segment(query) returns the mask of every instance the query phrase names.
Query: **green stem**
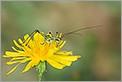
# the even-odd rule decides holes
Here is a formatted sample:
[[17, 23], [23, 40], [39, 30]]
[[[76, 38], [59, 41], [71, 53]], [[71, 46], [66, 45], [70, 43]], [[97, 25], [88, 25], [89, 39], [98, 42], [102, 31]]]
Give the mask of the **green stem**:
[[46, 69], [46, 67], [45, 62], [41, 62], [36, 66], [36, 70], [38, 73], [38, 80], [41, 81], [42, 80], [42, 76]]
[[42, 79], [42, 74], [38, 74], [38, 80], [41, 81]]

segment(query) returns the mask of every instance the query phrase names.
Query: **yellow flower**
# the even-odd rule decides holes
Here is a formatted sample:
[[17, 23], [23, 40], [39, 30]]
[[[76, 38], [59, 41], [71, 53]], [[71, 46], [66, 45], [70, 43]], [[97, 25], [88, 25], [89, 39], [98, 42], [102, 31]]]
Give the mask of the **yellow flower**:
[[[6, 58], [10, 58], [12, 59], [8, 62], [7, 63], [8, 65], [17, 64], [14, 68], [7, 73], [7, 75], [8, 75], [14, 71], [19, 65], [28, 61], [28, 64], [27, 65], [21, 73], [28, 71], [29, 69], [33, 67], [38, 65], [39, 63], [40, 62], [47, 61], [50, 65], [54, 67], [54, 68], [61, 69], [66, 66], [70, 66], [72, 62], [77, 60], [80, 56], [73, 56], [71, 50], [70, 52], [64, 51], [58, 51], [65, 45], [66, 41], [62, 40], [60, 38], [62, 34], [57, 34], [56, 37], [53, 37], [53, 35], [49, 33], [45, 35], [43, 34], [45, 33], [38, 33], [38, 32], [34, 34], [33, 38], [31, 38], [27, 33], [24, 37], [24, 40], [18, 39], [19, 44], [14, 40], [13, 39], [14, 44], [19, 48], [17, 49], [13, 47], [12, 48], [14, 51], [15, 52], [7, 51], [4, 53], [6, 54], [2, 56]], [[59, 39], [61, 40], [57, 40], [57, 41], [55, 40], [58, 39]]]

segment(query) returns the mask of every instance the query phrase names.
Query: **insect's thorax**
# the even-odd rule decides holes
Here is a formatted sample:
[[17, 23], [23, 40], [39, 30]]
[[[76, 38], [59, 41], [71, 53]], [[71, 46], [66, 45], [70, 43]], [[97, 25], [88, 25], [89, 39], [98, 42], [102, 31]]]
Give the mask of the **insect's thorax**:
[[50, 33], [48, 33], [48, 34], [44, 36], [44, 40], [48, 43], [57, 42], [57, 43], [62, 39], [60, 37], [54, 36]]

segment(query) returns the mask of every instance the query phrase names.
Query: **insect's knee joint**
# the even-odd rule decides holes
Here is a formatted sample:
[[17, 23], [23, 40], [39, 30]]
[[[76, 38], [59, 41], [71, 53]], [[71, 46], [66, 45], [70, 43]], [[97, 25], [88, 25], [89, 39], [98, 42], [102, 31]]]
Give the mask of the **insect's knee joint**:
[[39, 33], [41, 32], [37, 29], [34, 31]]

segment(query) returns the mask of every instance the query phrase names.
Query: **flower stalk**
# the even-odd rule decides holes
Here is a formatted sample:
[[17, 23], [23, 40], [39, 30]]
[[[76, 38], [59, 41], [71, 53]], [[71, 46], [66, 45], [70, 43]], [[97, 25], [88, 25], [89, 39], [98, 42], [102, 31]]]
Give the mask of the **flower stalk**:
[[38, 73], [38, 80], [41, 81], [42, 80], [42, 76], [46, 69], [46, 65], [44, 64], [47, 62], [41, 62], [36, 66], [36, 70]]

